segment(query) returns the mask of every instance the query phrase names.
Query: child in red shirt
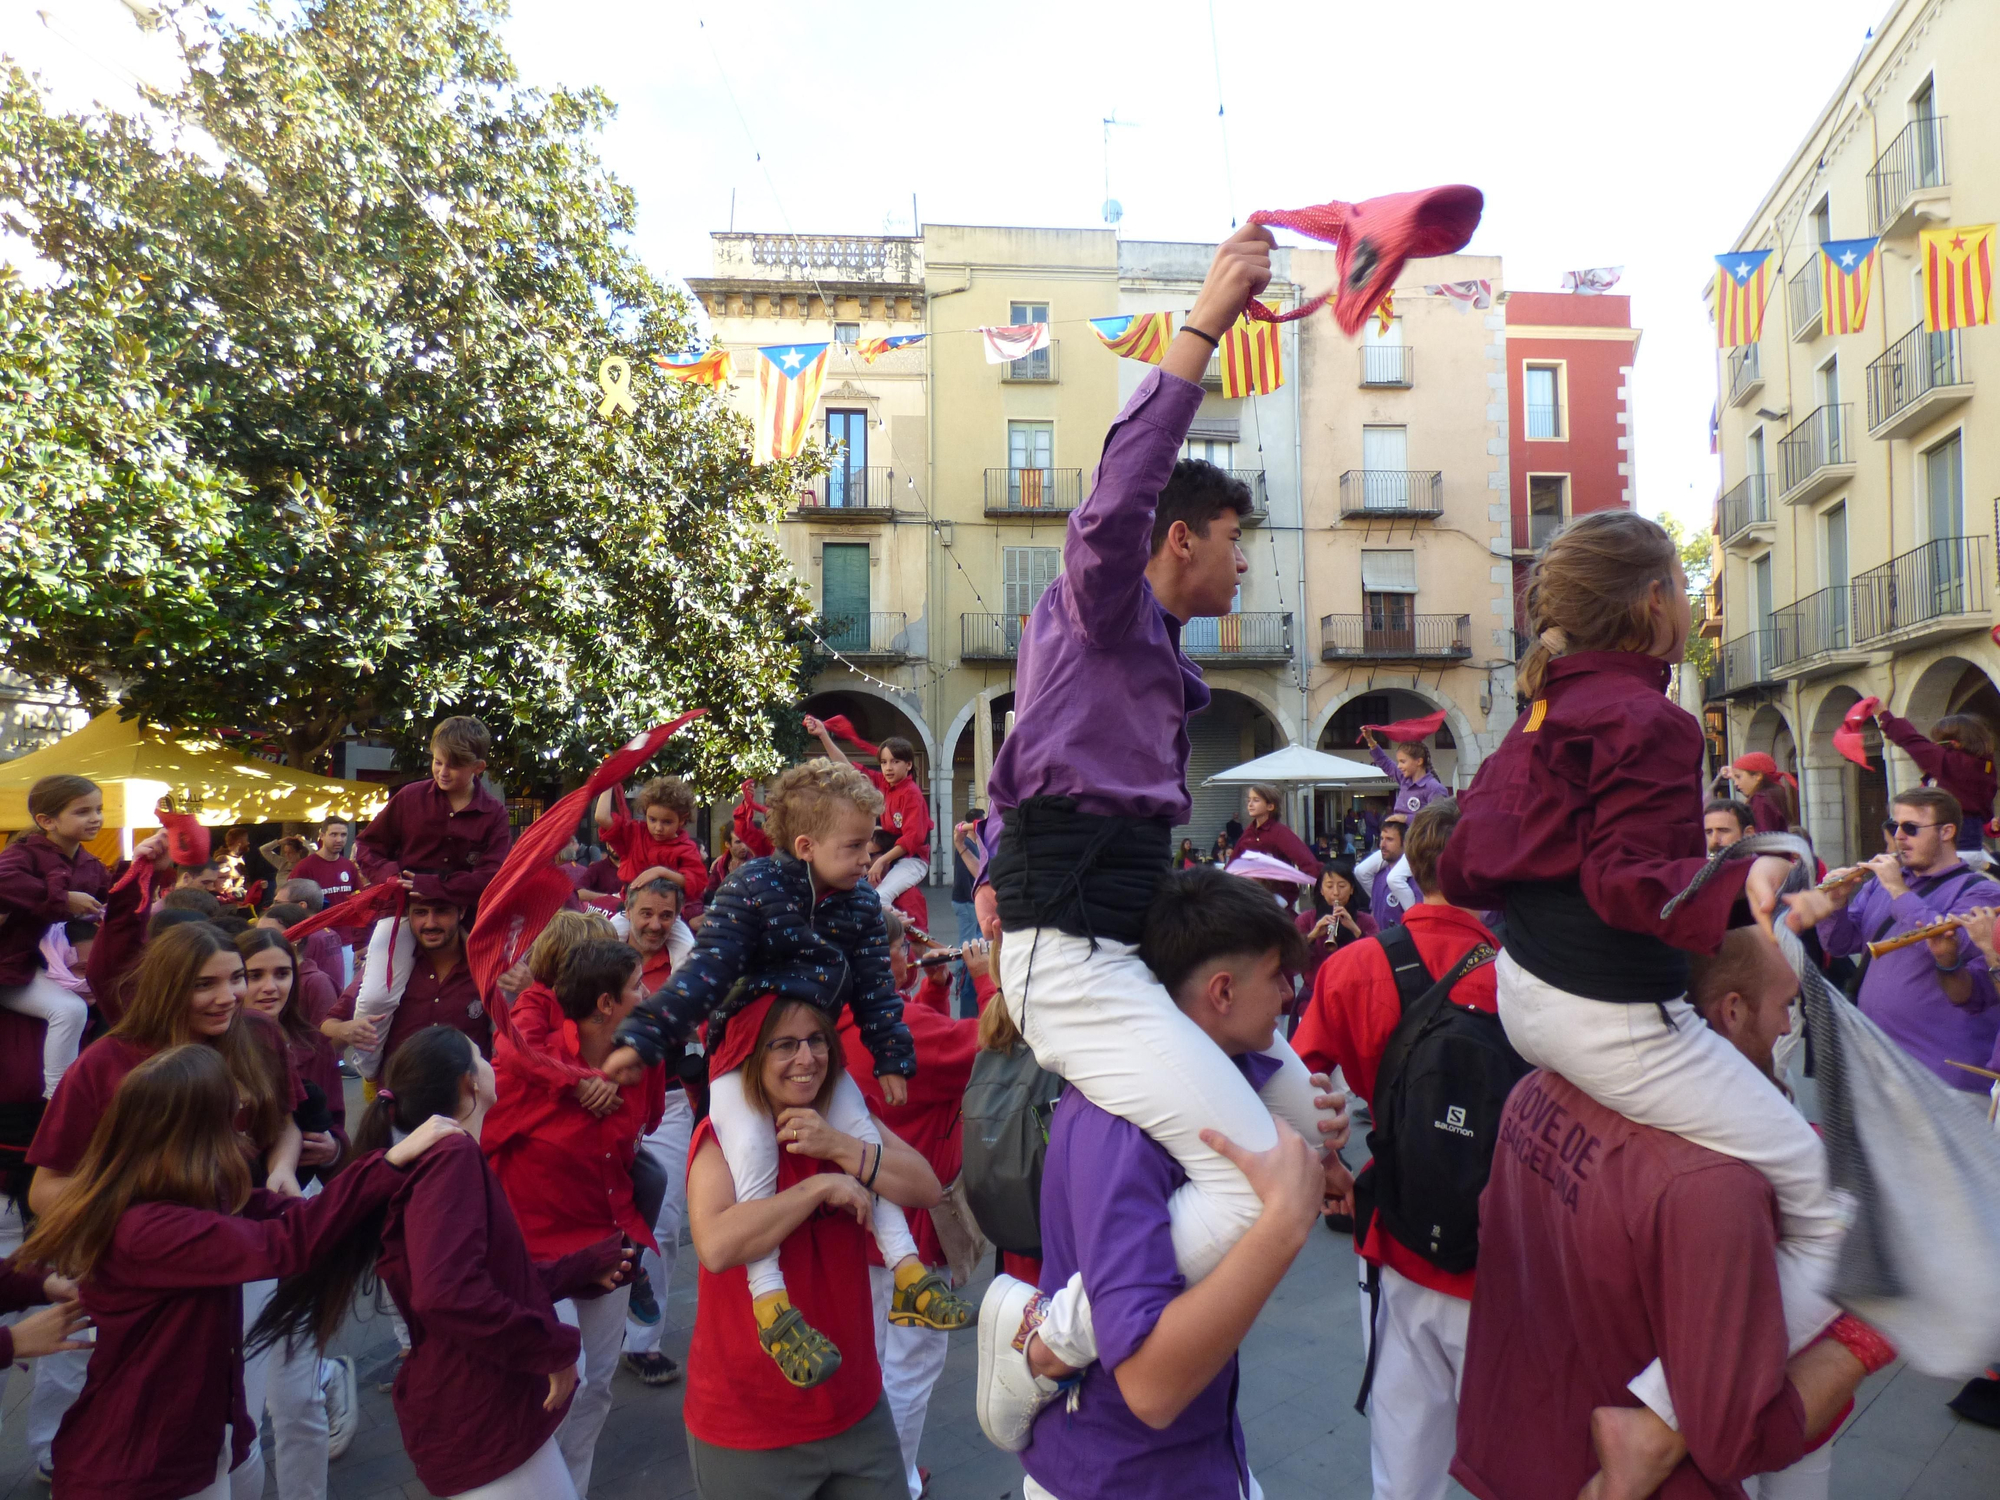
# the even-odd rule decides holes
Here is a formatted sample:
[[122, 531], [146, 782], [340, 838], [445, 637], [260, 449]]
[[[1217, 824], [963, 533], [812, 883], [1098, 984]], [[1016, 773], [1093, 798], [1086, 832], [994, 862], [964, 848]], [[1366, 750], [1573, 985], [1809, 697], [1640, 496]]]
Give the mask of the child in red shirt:
[[877, 746], [860, 738], [843, 716], [824, 721], [808, 716], [804, 721], [807, 732], [819, 738], [831, 760], [852, 764], [833, 738], [836, 730], [864, 753], [878, 756], [880, 770], [858, 767], [885, 797], [879, 827], [891, 836], [891, 846], [874, 859], [867, 876], [885, 906], [896, 904], [898, 896], [922, 883], [929, 871], [929, 839], [933, 826], [927, 801], [915, 779], [915, 751], [908, 740], [894, 735]]
[[694, 813], [692, 790], [679, 778], [661, 775], [645, 783], [635, 796], [641, 816], [635, 820], [626, 809], [619, 788], [608, 788], [600, 798], [595, 812], [597, 827], [606, 848], [617, 856], [621, 892], [645, 870], [660, 866], [669, 882], [683, 888], [685, 914], [696, 915], [708, 884], [709, 870], [702, 849], [685, 830]]

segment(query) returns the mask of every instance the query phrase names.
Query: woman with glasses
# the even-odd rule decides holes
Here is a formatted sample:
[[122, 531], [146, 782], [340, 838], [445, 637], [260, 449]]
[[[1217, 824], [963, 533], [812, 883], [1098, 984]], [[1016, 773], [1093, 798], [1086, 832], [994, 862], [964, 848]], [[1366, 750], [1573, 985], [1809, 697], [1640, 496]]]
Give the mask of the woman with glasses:
[[[832, 1017], [809, 1003], [765, 997], [732, 1020], [753, 1029], [756, 1041], [742, 1072], [745, 1101], [773, 1119], [781, 1149], [776, 1193], [739, 1203], [730, 1171], [707, 1119], [695, 1132], [688, 1181], [689, 1220], [700, 1267], [696, 1322], [688, 1359], [683, 1411], [697, 1492], [710, 1500], [749, 1494], [780, 1500], [838, 1494], [845, 1500], [906, 1500], [908, 1492], [900, 1446], [876, 1359], [868, 1254], [870, 1212], [874, 1195], [903, 1208], [929, 1208], [942, 1198], [938, 1180], [923, 1158], [878, 1122], [880, 1145], [832, 1129], [824, 1115], [845, 1058]], [[825, 1333], [840, 1353], [831, 1372], [810, 1386], [798, 1387], [763, 1353], [751, 1313], [747, 1263], [777, 1253], [792, 1301], [792, 1313]]]

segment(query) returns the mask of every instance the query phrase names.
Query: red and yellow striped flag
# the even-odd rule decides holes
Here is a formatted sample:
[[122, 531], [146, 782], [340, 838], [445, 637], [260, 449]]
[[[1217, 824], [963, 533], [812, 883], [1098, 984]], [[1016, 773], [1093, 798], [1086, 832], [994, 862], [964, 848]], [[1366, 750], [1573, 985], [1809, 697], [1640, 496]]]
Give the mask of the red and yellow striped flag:
[[1761, 323], [1768, 292], [1768, 264], [1772, 251], [1767, 249], [1716, 256], [1718, 268], [1714, 290], [1714, 311], [1719, 347], [1730, 348], [1758, 342], [1761, 337]]
[[1927, 331], [1936, 332], [1994, 323], [1993, 282], [1993, 243], [1995, 224], [1925, 229], [1920, 234], [1925, 290]]
[[732, 381], [734, 373], [732, 357], [727, 349], [716, 345], [704, 354], [652, 355], [652, 361], [663, 373], [676, 380], [719, 388]]
[[1285, 379], [1278, 323], [1266, 321], [1253, 321], [1246, 313], [1223, 336], [1220, 351], [1222, 394], [1226, 399], [1239, 399], [1253, 394], [1267, 396], [1283, 385]]
[[1864, 328], [1878, 241], [1870, 238], [1844, 241], [1827, 241], [1820, 246], [1822, 279], [1824, 330], [1829, 335], [1861, 332]]

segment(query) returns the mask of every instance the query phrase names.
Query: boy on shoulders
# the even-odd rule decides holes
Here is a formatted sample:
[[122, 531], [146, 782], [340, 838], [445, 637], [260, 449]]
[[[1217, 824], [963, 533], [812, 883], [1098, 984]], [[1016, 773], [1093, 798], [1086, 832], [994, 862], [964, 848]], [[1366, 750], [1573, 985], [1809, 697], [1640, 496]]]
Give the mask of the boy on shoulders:
[[505, 805], [481, 784], [491, 746], [491, 732], [478, 718], [452, 717], [438, 723], [431, 739], [431, 778], [401, 787], [358, 839], [354, 856], [369, 884], [397, 879], [412, 893], [456, 905], [469, 915], [500, 867], [512, 842]]

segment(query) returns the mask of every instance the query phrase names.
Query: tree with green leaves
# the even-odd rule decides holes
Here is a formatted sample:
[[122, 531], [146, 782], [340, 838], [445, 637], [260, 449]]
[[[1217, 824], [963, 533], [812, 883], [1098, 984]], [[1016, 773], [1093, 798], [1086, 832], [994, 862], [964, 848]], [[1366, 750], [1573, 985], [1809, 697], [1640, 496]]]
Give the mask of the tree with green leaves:
[[[1661, 524], [1677, 548], [1688, 583], [1692, 617], [1697, 628], [1707, 614], [1706, 599], [1712, 581], [1713, 538], [1706, 531], [1690, 533], [1677, 518], [1668, 515], [1661, 518]], [[1684, 660], [1697, 683], [1714, 673], [1717, 659], [1716, 641], [1697, 632], [1688, 638]]]
[[[592, 148], [612, 106], [596, 91], [539, 93], [519, 86], [488, 0], [314, 0], [293, 20], [263, 8], [241, 26], [188, 10], [169, 13], [187, 65], [186, 83], [151, 114], [53, 114], [33, 82], [14, 70], [0, 88], [0, 196], [7, 222], [63, 273], [47, 293], [8, 292], [9, 320], [25, 300], [87, 371], [49, 396], [44, 421], [92, 457], [40, 481], [35, 539], [0, 521], [0, 570], [35, 562], [58, 530], [67, 562], [6, 607], [3, 650], [38, 682], [71, 684], [96, 703], [115, 681], [124, 705], [172, 725], [235, 727], [263, 735], [293, 765], [314, 766], [347, 734], [372, 734], [420, 748], [437, 716], [474, 712], [495, 727], [499, 767], [543, 781], [579, 772], [637, 729], [697, 705], [711, 717], [675, 742], [679, 767], [719, 790], [743, 770], [772, 768], [769, 704], [792, 697], [798, 627], [808, 609], [771, 527], [804, 475], [804, 464], [753, 465], [747, 425], [701, 388], [634, 375], [635, 414], [599, 415], [601, 361], [687, 347], [690, 307], [625, 248], [636, 205]], [[160, 449], [179, 455], [141, 507], [85, 500], [90, 463], [118, 465], [107, 445], [139, 438], [72, 422], [66, 403], [114, 401], [125, 380]], [[11, 448], [0, 480], [39, 465]], [[17, 348], [0, 356], [17, 386]]]

